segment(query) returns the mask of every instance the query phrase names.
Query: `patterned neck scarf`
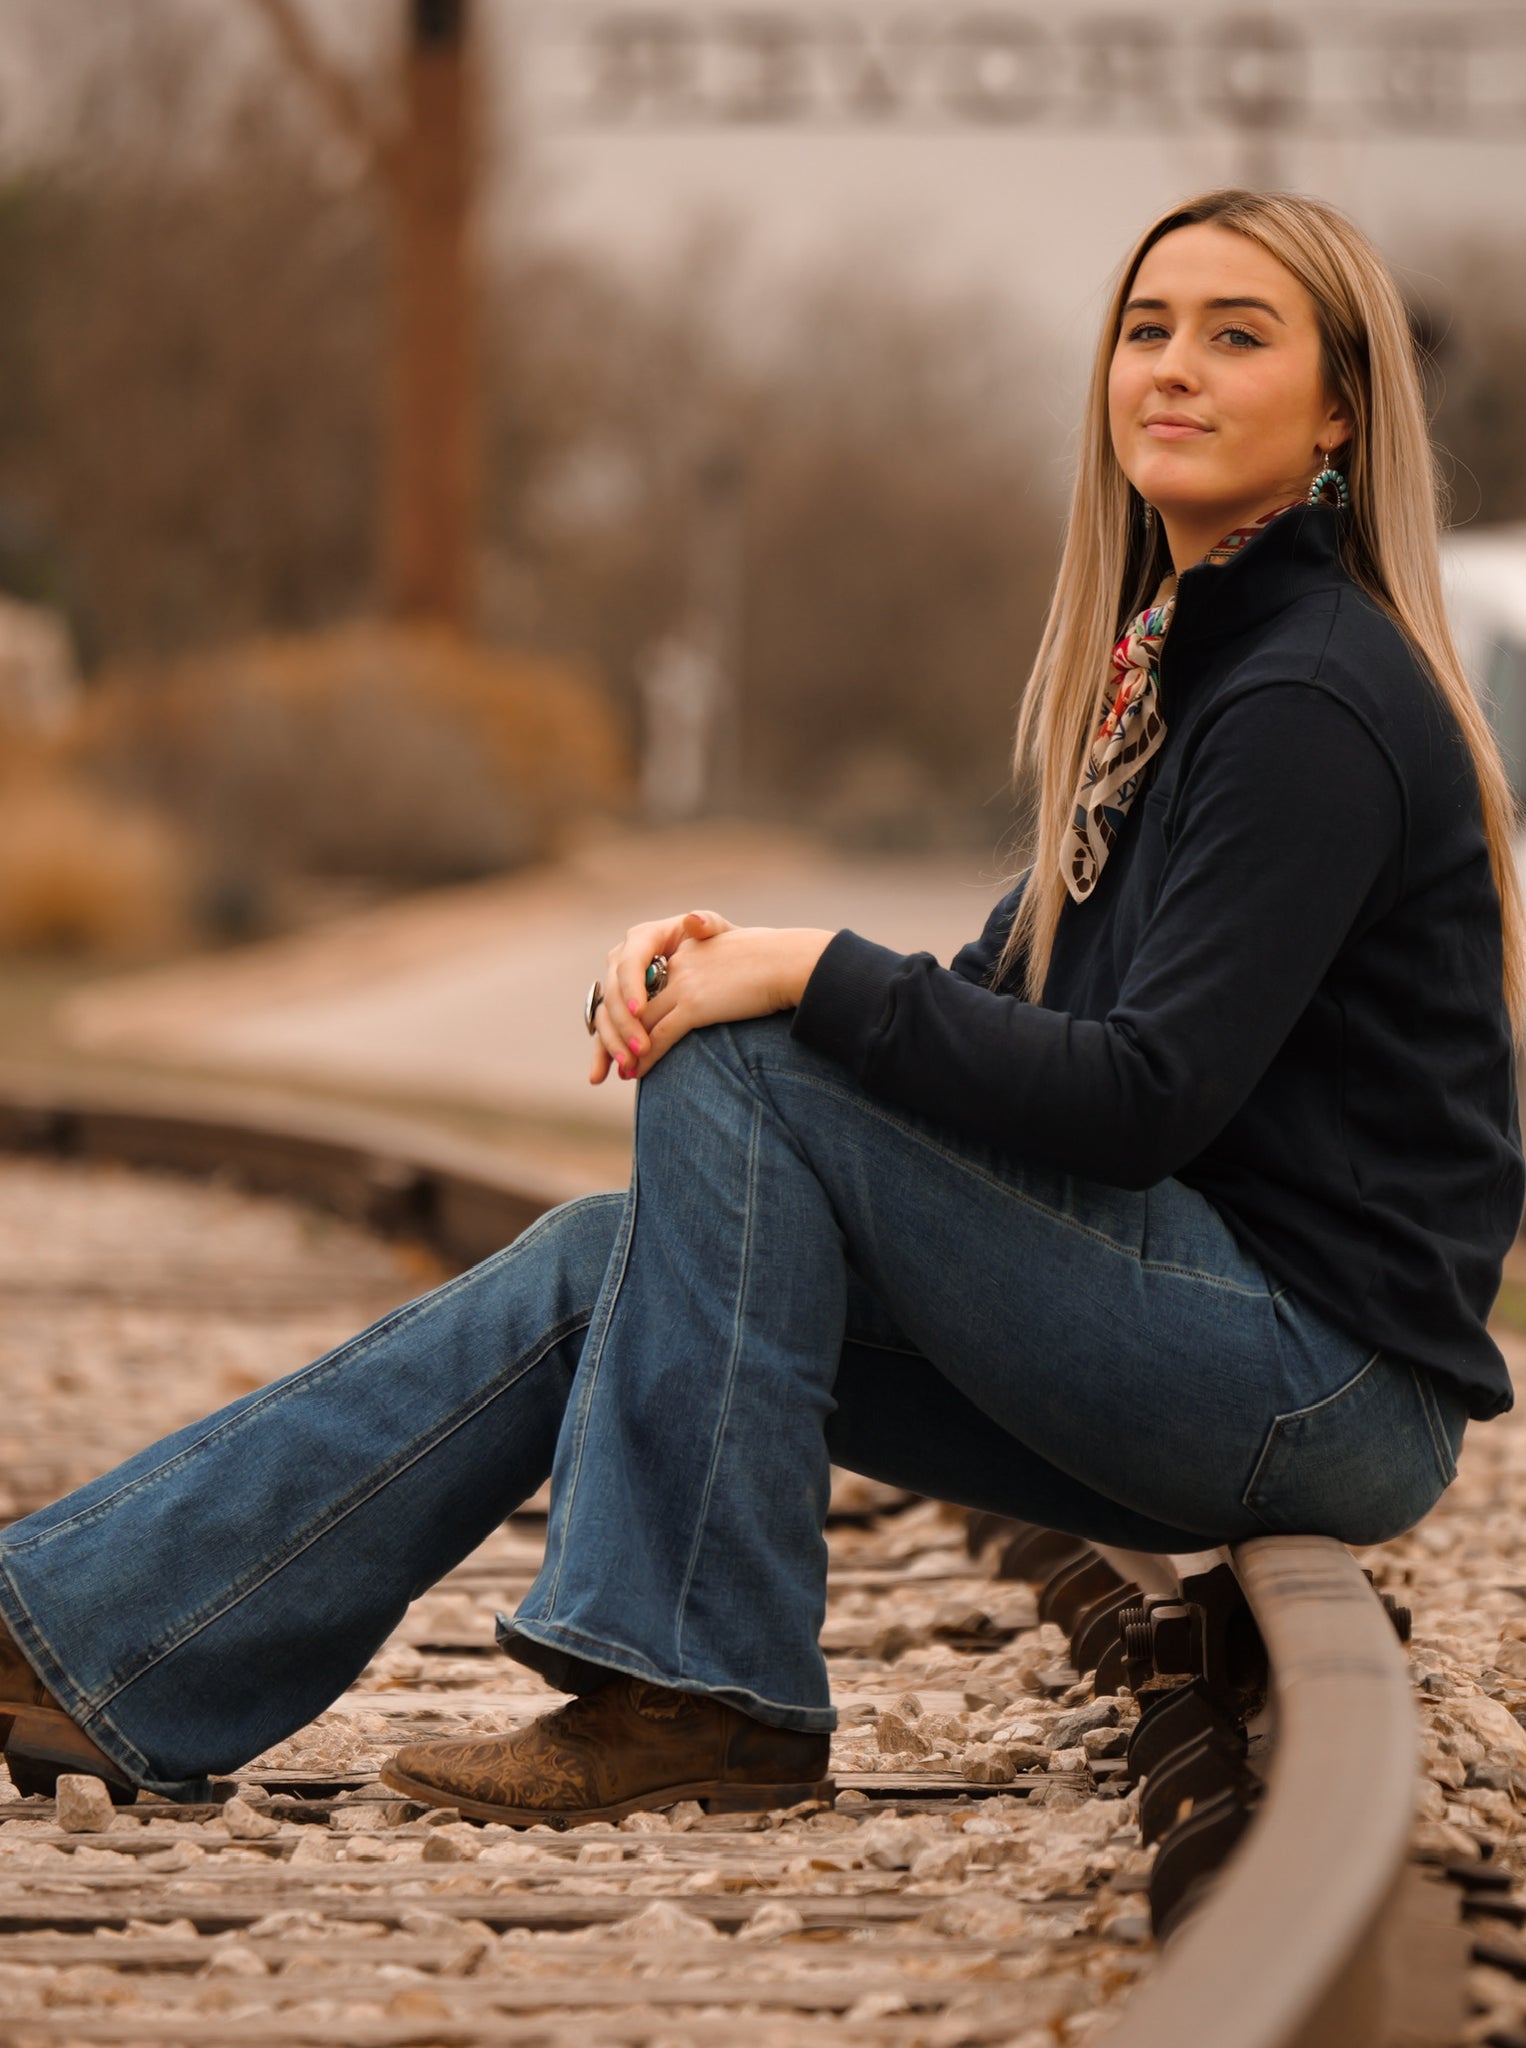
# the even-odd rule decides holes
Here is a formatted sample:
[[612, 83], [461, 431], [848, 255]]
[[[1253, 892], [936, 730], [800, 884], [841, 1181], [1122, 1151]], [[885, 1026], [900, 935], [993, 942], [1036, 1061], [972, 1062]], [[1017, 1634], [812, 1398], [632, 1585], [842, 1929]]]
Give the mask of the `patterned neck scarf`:
[[[1075, 794], [1073, 814], [1062, 857], [1063, 880], [1072, 899], [1079, 903], [1092, 893], [1142, 782], [1145, 767], [1165, 741], [1166, 729], [1159, 702], [1158, 675], [1161, 651], [1175, 610], [1177, 577], [1166, 577], [1151, 604], [1134, 617], [1116, 643], [1100, 704], [1101, 716]], [[1222, 567], [1254, 537], [1291, 506], [1283, 506], [1226, 535], [1203, 558], [1205, 564]]]

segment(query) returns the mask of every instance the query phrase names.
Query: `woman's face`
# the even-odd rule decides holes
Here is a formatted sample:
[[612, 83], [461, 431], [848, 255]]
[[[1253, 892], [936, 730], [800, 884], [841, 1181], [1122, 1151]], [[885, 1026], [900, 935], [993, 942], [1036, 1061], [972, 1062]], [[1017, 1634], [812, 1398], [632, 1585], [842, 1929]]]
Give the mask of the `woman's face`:
[[1305, 495], [1326, 451], [1337, 449], [1350, 437], [1350, 417], [1324, 386], [1316, 308], [1307, 290], [1274, 257], [1244, 236], [1215, 224], [1199, 223], [1171, 231], [1147, 253], [1133, 279], [1108, 377], [1110, 425], [1115, 453], [1126, 475], [1162, 519], [1178, 570], [1199, 559], [1228, 531]]

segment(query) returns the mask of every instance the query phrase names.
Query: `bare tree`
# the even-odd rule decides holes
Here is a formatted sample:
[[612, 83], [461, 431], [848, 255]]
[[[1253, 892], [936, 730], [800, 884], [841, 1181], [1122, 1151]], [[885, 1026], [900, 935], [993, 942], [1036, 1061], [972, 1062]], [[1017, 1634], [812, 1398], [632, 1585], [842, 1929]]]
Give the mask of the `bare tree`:
[[406, 0], [406, 32], [398, 113], [378, 109], [321, 47], [297, 0], [252, 0], [293, 70], [325, 110], [337, 135], [358, 151], [383, 200], [390, 246], [391, 326], [386, 394], [386, 460], [380, 540], [387, 607], [397, 615], [471, 626], [474, 615], [473, 575], [479, 495], [476, 404], [476, 280], [472, 231], [479, 162], [475, 47], [470, 0]]

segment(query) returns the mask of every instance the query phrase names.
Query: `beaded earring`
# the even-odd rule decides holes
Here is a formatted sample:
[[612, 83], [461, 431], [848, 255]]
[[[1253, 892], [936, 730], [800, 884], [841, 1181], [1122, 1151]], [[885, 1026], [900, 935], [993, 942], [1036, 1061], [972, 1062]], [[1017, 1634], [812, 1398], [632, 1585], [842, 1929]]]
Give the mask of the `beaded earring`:
[[1314, 478], [1309, 491], [1307, 501], [1311, 506], [1326, 502], [1324, 494], [1327, 489], [1333, 487], [1336, 493], [1335, 504], [1339, 509], [1350, 505], [1350, 491], [1345, 475], [1327, 460], [1319, 472]]

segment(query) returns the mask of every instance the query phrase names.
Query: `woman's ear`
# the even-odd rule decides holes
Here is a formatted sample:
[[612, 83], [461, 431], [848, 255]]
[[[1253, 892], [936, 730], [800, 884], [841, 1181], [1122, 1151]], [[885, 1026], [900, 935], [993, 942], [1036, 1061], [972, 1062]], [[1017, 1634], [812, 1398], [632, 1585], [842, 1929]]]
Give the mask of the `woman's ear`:
[[1327, 411], [1323, 435], [1331, 459], [1346, 452], [1354, 433], [1354, 420], [1344, 400], [1338, 398], [1332, 400]]

